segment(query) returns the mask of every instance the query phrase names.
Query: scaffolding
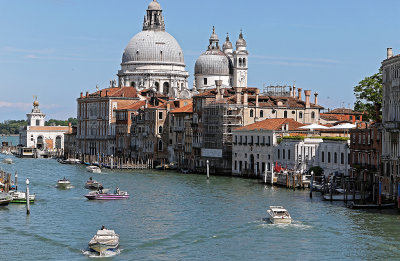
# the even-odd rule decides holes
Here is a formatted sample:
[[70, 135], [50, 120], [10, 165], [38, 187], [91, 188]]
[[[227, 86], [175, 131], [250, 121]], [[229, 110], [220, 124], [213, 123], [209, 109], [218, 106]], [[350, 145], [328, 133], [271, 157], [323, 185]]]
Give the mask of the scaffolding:
[[268, 96], [275, 96], [286, 97], [290, 96], [291, 90], [291, 86], [286, 85], [280, 86], [282, 85], [271, 86], [273, 85], [266, 86], [264, 83], [263, 88], [263, 95]]

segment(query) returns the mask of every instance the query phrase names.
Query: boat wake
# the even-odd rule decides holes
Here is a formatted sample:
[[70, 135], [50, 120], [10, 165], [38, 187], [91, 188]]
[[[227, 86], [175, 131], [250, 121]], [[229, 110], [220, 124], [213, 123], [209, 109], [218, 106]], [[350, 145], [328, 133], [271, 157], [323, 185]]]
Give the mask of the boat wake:
[[103, 253], [100, 255], [99, 253], [91, 251], [87, 249], [86, 250], [82, 250], [82, 253], [88, 257], [91, 258], [106, 258], [115, 256], [120, 254], [121, 250], [119, 249], [118, 249], [114, 251], [107, 251]]
[[313, 228], [311, 227], [313, 226], [304, 224], [301, 222], [293, 220], [294, 221], [290, 224], [274, 224], [270, 222], [268, 218], [263, 218], [263, 219], [257, 222], [258, 223], [260, 223], [256, 226], [269, 229], [279, 228], [280, 229], [293, 229], [305, 230]]

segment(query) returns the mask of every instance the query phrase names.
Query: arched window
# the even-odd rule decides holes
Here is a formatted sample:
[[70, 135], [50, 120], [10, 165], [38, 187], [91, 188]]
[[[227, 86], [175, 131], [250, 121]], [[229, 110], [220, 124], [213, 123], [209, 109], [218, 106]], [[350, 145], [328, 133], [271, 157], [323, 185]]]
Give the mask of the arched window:
[[157, 91], [160, 92], [160, 86], [159, 82], [155, 82], [155, 86]]
[[37, 137], [36, 148], [41, 149], [45, 148], [44, 147], [43, 140], [43, 136], [39, 136]]
[[254, 117], [254, 112], [251, 108], [250, 113], [250, 117]]
[[158, 151], [163, 151], [163, 145], [162, 140], [159, 140], [158, 145]]
[[314, 119], [315, 117], [315, 112], [312, 112], [311, 114], [311, 118]]
[[182, 83], [181, 86], [181, 91], [184, 90], [184, 83]]
[[239, 58], [239, 66], [242, 66], [242, 58]]
[[302, 119], [303, 117], [303, 113], [301, 112], [299, 112], [299, 118]]
[[260, 118], [263, 118], [264, 117], [264, 113], [263, 110], [260, 110]]
[[245, 68], [246, 64], [246, 58], [243, 58], [243, 65]]
[[131, 82], [131, 87], [136, 87], [136, 83], [135, 82]]
[[284, 111], [284, 118], [287, 118], [288, 116], [288, 115], [287, 111]]
[[159, 134], [162, 134], [163, 128], [162, 126], [159, 126]]
[[55, 147], [57, 149], [61, 149], [62, 148], [62, 144], [61, 143], [62, 139], [61, 136], [57, 136], [56, 138]]
[[36, 120], [36, 126], [40, 126], [40, 120]]
[[169, 88], [170, 86], [168, 82], [164, 82], [163, 87], [163, 93], [164, 95], [168, 95], [169, 93]]

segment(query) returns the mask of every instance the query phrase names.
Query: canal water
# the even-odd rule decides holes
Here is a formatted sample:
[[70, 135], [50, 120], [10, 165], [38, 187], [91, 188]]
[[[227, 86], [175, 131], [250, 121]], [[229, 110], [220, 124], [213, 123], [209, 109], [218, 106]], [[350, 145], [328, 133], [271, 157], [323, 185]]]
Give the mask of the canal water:
[[[368, 212], [348, 209], [339, 203], [322, 202], [316, 193], [311, 201], [307, 191], [294, 191], [259, 184], [254, 180], [211, 176], [209, 181], [202, 175], [192, 175], [169, 172], [139, 171], [105, 171], [100, 174], [88, 173], [82, 165], [63, 165], [52, 159], [19, 159], [13, 157], [15, 164], [9, 165], [0, 163], [0, 168], [11, 173], [19, 172], [19, 190], [25, 190], [25, 179], [30, 178], [30, 191], [36, 194], [37, 200], [31, 207], [31, 215], [27, 217], [24, 205], [11, 205], [0, 208], [0, 246], [1, 260], [87, 260], [92, 258], [87, 251], [87, 243], [102, 225], [115, 230], [120, 236], [120, 253], [106, 260], [252, 260], [303, 259], [310, 260], [333, 259], [371, 260], [378, 259], [398, 259], [400, 255], [400, 217], [397, 212], [387, 211]], [[83, 186], [90, 176], [110, 189], [119, 188], [130, 193], [131, 199], [118, 201], [89, 201], [83, 196], [88, 192]], [[271, 205], [283, 205], [289, 210], [295, 223], [289, 225], [272, 225], [265, 221], [267, 208]], [[74, 187], [69, 190], [60, 190], [56, 188], [57, 179], [69, 178]], [[0, 154], [0, 162], [7, 156]]]

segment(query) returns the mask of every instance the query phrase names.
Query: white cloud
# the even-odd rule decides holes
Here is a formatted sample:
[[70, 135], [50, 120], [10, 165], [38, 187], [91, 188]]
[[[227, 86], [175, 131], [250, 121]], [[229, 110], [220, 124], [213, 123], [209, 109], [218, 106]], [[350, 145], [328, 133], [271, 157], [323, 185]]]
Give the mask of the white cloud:
[[21, 109], [25, 109], [23, 110], [30, 108], [28, 107], [32, 107], [32, 103], [13, 102], [10, 102], [0, 101], [0, 108], [10, 108]]

